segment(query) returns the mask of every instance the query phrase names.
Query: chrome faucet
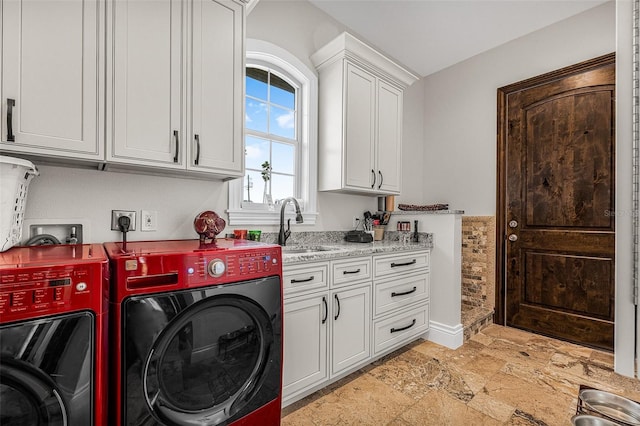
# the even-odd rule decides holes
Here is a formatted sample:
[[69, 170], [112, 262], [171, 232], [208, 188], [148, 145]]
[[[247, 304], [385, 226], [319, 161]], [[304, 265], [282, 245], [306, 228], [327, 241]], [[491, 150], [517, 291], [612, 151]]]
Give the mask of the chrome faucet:
[[290, 219], [287, 220], [287, 231], [284, 230], [284, 213], [286, 206], [289, 201], [293, 202], [295, 206], [296, 216], [296, 223], [303, 223], [303, 219], [298, 202], [294, 197], [288, 197], [282, 201], [281, 209], [280, 214], [280, 226], [278, 238], [278, 244], [282, 246], [286, 246], [286, 241], [289, 237], [291, 233], [290, 228]]

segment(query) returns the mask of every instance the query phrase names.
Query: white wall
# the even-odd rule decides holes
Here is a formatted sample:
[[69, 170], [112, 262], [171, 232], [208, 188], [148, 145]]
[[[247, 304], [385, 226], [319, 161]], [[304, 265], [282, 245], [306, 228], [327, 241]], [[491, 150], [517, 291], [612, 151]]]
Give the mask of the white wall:
[[83, 222], [88, 224], [88, 229], [83, 229], [85, 242], [101, 242], [118, 240], [120, 236], [119, 232], [110, 230], [111, 209], [126, 210], [137, 210], [139, 216], [141, 209], [158, 211], [158, 231], [153, 232], [132, 231], [127, 238], [131, 240], [143, 240], [193, 238], [198, 237], [193, 230], [193, 220], [198, 212], [211, 209], [221, 214], [226, 208], [227, 199], [226, 184], [218, 182], [92, 170], [67, 167], [39, 166], [40, 176], [33, 179], [29, 187], [25, 219], [38, 223], [38, 219], [75, 219], [71, 223]]
[[[110, 230], [110, 213], [112, 209], [137, 210], [154, 210], [158, 212], [158, 232], [133, 231], [128, 237], [133, 240], [196, 238], [191, 222], [197, 213], [204, 210], [213, 210], [226, 218], [227, 200], [227, 184], [217, 181], [207, 181], [112, 172], [52, 166], [40, 166], [41, 176], [31, 182], [25, 219], [37, 223], [43, 219], [57, 219], [88, 224], [84, 242], [101, 242], [119, 239], [119, 233]], [[261, 0], [247, 18], [247, 37], [269, 41], [289, 51], [313, 69], [309, 56], [346, 28], [307, 1], [279, 1]], [[407, 190], [402, 195], [417, 202], [421, 196], [422, 170], [420, 166], [422, 149], [423, 88], [417, 83], [405, 93], [405, 161], [411, 167], [404, 167], [404, 178]], [[361, 216], [365, 210], [376, 210], [377, 202], [375, 197], [320, 193], [318, 199], [319, 216], [315, 226], [293, 225], [294, 230], [344, 230], [352, 228], [352, 216]], [[263, 230], [276, 230], [276, 227], [258, 226]]]
[[[309, 57], [321, 47], [344, 31], [351, 31], [321, 10], [306, 1], [274, 0], [261, 0], [247, 18], [247, 37], [268, 41], [281, 47], [293, 54], [310, 68], [314, 69]], [[421, 80], [404, 91], [403, 142], [403, 158], [402, 195], [396, 198], [396, 202], [419, 202], [422, 198], [423, 167], [421, 162], [423, 151], [423, 103], [424, 91]], [[342, 230], [351, 228], [353, 215], [361, 216], [364, 211], [377, 209], [377, 199], [367, 196], [360, 196], [326, 193], [319, 193], [318, 202], [319, 216], [316, 229], [330, 230], [335, 229]], [[366, 42], [358, 33], [352, 33]]]
[[632, 287], [631, 266], [632, 262], [631, 217], [631, 123], [631, 0], [617, 0], [617, 17], [615, 2], [607, 3], [476, 56], [425, 78], [425, 118], [424, 122], [425, 154], [424, 197], [427, 202], [447, 202], [471, 215], [495, 215], [496, 175], [496, 134], [497, 88], [614, 51], [617, 55], [617, 120], [616, 211], [621, 214], [616, 217], [616, 300], [615, 369], [617, 373], [634, 376], [635, 309], [631, 301]]
[[471, 215], [494, 215], [496, 190], [496, 134], [497, 88], [605, 54], [615, 51], [615, 3], [609, 2], [471, 58], [425, 78], [424, 83], [425, 94], [424, 127], [425, 151], [424, 202], [444, 202]]
[[423, 124], [424, 118], [424, 80], [420, 80], [404, 91], [403, 119], [404, 123], [403, 130], [402, 182], [402, 192], [400, 196], [396, 197], [396, 204], [400, 203], [415, 204], [419, 205], [424, 204], [424, 195], [425, 165], [423, 160], [425, 148], [424, 139], [424, 128]]
[[633, 6], [631, 0], [617, 0], [616, 96], [616, 213], [616, 251], [616, 277], [615, 312], [616, 324], [614, 340], [615, 344], [615, 372], [629, 376], [634, 376], [635, 344], [640, 348], [640, 340], [635, 335], [640, 332], [640, 316], [635, 324], [636, 309], [632, 302], [633, 298], [633, 285], [632, 266], [633, 262], [632, 215], [632, 160], [632, 112], [633, 108], [632, 73], [633, 68], [632, 63], [633, 56], [632, 43], [633, 38], [632, 23]]

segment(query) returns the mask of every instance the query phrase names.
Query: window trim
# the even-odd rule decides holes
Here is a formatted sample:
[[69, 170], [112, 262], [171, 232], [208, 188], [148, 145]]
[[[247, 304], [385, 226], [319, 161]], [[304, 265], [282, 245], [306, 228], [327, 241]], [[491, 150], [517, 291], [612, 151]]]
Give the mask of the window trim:
[[[300, 198], [305, 201], [300, 204], [303, 211], [304, 224], [311, 225], [316, 224], [317, 212], [317, 156], [318, 78], [314, 71], [289, 52], [271, 43], [262, 40], [246, 39], [246, 66], [269, 67], [283, 72], [294, 78], [300, 85], [299, 107], [300, 113], [299, 171], [296, 179], [300, 187]], [[229, 180], [228, 189], [228, 207], [229, 225], [279, 225], [279, 210], [278, 206], [273, 210], [254, 209], [242, 207], [243, 191], [242, 185], [243, 179]], [[295, 217], [292, 207], [288, 207], [287, 216]], [[243, 124], [243, 144], [245, 130]], [[245, 101], [243, 96], [243, 106]]]

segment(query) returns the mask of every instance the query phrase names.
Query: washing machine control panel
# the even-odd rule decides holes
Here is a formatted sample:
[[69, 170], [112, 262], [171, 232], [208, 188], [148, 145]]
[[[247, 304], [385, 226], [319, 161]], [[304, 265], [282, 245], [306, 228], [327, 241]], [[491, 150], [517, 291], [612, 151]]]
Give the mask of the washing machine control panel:
[[243, 251], [234, 251], [222, 253], [203, 253], [186, 256], [184, 268], [189, 285], [202, 284], [212, 280], [216, 283], [237, 281], [238, 278], [247, 279], [257, 278], [272, 274], [277, 274], [281, 272], [281, 255], [278, 248], [267, 248]]
[[46, 269], [21, 269], [14, 272], [9, 271], [0, 273], [0, 315], [55, 310], [90, 301], [92, 276], [91, 268], [87, 266], [75, 266], [73, 267], [62, 267]]

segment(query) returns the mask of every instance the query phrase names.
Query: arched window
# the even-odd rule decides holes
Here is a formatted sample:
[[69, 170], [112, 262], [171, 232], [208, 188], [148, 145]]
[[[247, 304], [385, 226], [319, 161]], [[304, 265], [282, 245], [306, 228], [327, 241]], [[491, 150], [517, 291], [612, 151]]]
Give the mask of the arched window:
[[297, 101], [299, 97], [298, 85], [272, 68], [260, 68], [255, 65], [246, 67], [245, 125], [245, 172], [243, 186], [243, 203], [269, 203], [291, 196], [297, 196], [296, 181], [297, 156], [299, 152], [300, 138]]
[[243, 178], [231, 181], [229, 185], [229, 219], [231, 225], [279, 224], [279, 201], [291, 196], [297, 197], [302, 209], [305, 223], [314, 224], [316, 215], [317, 163], [317, 78], [314, 72], [287, 51], [267, 42], [255, 40], [247, 40], [245, 92], [245, 172]]

